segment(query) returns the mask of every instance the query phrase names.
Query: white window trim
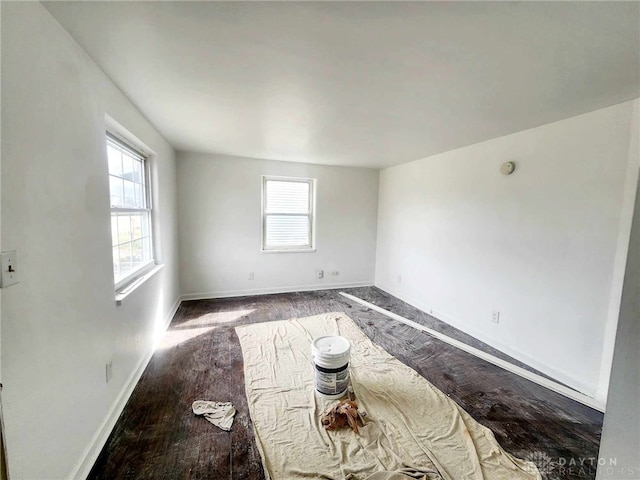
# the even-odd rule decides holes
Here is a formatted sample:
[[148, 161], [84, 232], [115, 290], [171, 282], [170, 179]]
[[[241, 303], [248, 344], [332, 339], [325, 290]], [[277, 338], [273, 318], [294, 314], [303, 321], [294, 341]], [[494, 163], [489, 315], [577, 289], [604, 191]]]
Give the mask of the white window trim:
[[118, 282], [114, 287], [116, 294], [120, 294], [127, 290], [129, 286], [137, 282], [140, 278], [145, 276], [148, 272], [152, 270], [157, 266], [154, 259], [149, 262], [144, 264], [134, 271], [129, 275]]
[[[261, 222], [261, 253], [308, 253], [316, 251], [315, 205], [316, 189], [316, 179], [309, 178], [289, 177], [262, 175], [262, 187]], [[267, 181], [285, 181], [299, 183], [309, 183], [309, 211], [310, 245], [288, 247], [284, 246], [268, 247], [265, 245], [266, 241], [266, 219], [268, 214], [265, 213], [266, 199], [266, 185]]]
[[[146, 205], [144, 209], [120, 207], [110, 207], [110, 212], [137, 212], [144, 211], [148, 212], [150, 225], [149, 226], [151, 241], [151, 260], [142, 265], [125, 277], [121, 279], [116, 283], [114, 278], [114, 288], [116, 295], [116, 301], [118, 304], [147, 279], [151, 277], [157, 270], [156, 253], [151, 186], [151, 173], [150, 162], [151, 158], [150, 149], [137, 141], [133, 141], [125, 135], [120, 132], [121, 128], [109, 126], [106, 129], [105, 140], [110, 138], [118, 143], [124, 148], [129, 150], [135, 155], [143, 159], [144, 190]], [[116, 123], [107, 117], [107, 120], [111, 120], [110, 124]], [[137, 287], [132, 289], [133, 286]]]
[[119, 306], [128, 296], [132, 294], [148, 280], [161, 270], [165, 266], [162, 264], [152, 264], [142, 272], [139, 276], [134, 279], [129, 283], [122, 288], [116, 291], [115, 301]]

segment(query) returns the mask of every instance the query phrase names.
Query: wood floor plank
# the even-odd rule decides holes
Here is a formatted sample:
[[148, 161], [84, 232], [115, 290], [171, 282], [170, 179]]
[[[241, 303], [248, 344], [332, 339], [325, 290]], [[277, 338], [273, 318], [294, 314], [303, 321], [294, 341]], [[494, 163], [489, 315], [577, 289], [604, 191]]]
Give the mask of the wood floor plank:
[[[242, 353], [234, 328], [238, 325], [301, 317], [332, 311], [345, 311], [372, 340], [422, 375], [461, 405], [479, 422], [492, 429], [501, 445], [509, 452], [519, 457], [537, 460], [543, 468], [544, 477], [550, 479], [582, 480], [595, 478], [595, 465], [572, 466], [571, 462], [597, 457], [603, 417], [601, 413], [490, 364], [410, 327], [341, 297], [337, 291], [319, 291], [183, 302], [166, 334], [162, 347], [155, 352], [101, 453], [89, 476], [91, 480], [141, 479], [238, 479], [263, 480], [264, 476], [245, 397]], [[372, 286], [345, 291], [505, 359], [509, 357]], [[191, 403], [197, 399], [233, 402], [238, 410], [231, 433], [222, 431], [191, 412]]]

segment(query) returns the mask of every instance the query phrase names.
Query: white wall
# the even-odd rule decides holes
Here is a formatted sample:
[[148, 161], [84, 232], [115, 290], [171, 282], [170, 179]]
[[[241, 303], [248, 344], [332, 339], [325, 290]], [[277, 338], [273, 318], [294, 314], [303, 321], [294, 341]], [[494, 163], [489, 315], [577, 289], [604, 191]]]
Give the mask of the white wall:
[[[119, 406], [118, 400], [129, 379], [151, 350], [154, 331], [162, 327], [179, 295], [177, 260], [175, 157], [171, 147], [38, 2], [2, 2], [2, 250], [18, 250], [20, 283], [2, 291], [2, 341], [3, 395], [11, 479], [67, 479], [86, 466], [82, 462], [113, 407]], [[114, 299], [110, 233], [109, 194], [104, 136], [107, 113], [158, 153], [153, 162], [156, 236], [164, 269], [117, 306]], [[105, 362], [113, 360], [113, 380], [105, 383]]]
[[[640, 396], [640, 331], [640, 192], [637, 192], [624, 281], [624, 285], [616, 337], [610, 386], [599, 454], [601, 461], [598, 466], [597, 479], [640, 479], [640, 404], [638, 400]], [[639, 106], [636, 102], [636, 113], [632, 122], [630, 154], [637, 157], [640, 147], [638, 113]]]
[[[614, 332], [622, 282], [618, 277], [623, 273], [639, 158], [629, 155], [631, 117], [635, 101], [626, 103], [381, 171], [377, 246], [376, 285], [566, 383], [604, 402], [605, 387], [599, 386], [605, 331], [612, 321]], [[500, 163], [515, 159], [518, 168], [510, 177], [499, 174]], [[500, 311], [500, 324], [491, 323], [492, 310]]]
[[[373, 284], [374, 272], [378, 182], [378, 170], [323, 166], [227, 157], [190, 153], [179, 153], [177, 162], [179, 202], [180, 254], [181, 285], [184, 294], [191, 298], [225, 296], [357, 285]], [[317, 178], [316, 253], [261, 253], [261, 195], [262, 175], [272, 175]], [[325, 270], [325, 279], [317, 280], [315, 276], [316, 268]], [[340, 271], [338, 276], [329, 275], [332, 270]], [[249, 280], [249, 272], [254, 272], [255, 280]]]

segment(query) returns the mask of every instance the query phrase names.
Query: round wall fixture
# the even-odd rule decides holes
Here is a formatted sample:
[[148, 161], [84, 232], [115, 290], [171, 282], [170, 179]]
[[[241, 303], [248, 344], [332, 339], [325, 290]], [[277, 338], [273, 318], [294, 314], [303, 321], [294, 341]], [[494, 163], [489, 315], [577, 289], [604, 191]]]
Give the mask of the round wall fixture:
[[515, 163], [512, 161], [507, 161], [502, 164], [500, 168], [500, 172], [505, 175], [509, 175], [514, 172], [515, 168]]

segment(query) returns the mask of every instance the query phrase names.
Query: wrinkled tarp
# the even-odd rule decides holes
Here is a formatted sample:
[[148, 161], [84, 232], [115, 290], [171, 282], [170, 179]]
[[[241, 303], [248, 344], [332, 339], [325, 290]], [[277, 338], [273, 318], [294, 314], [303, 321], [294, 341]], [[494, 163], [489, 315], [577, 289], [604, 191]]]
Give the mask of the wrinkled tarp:
[[[340, 480], [407, 480], [411, 479], [466, 480], [528, 480], [541, 478], [534, 464], [513, 457], [501, 449], [491, 431], [478, 423], [458, 405], [416, 372], [399, 361], [375, 344], [343, 313], [330, 313], [311, 317], [241, 326], [236, 329], [243, 350], [246, 394], [256, 439], [267, 478], [271, 480], [313, 478]], [[337, 402], [319, 398], [314, 392], [314, 366], [311, 350], [312, 339], [325, 335], [341, 335], [351, 340], [350, 377], [358, 405], [367, 412], [366, 422], [358, 436], [350, 429], [327, 432], [320, 423], [321, 414]]]

